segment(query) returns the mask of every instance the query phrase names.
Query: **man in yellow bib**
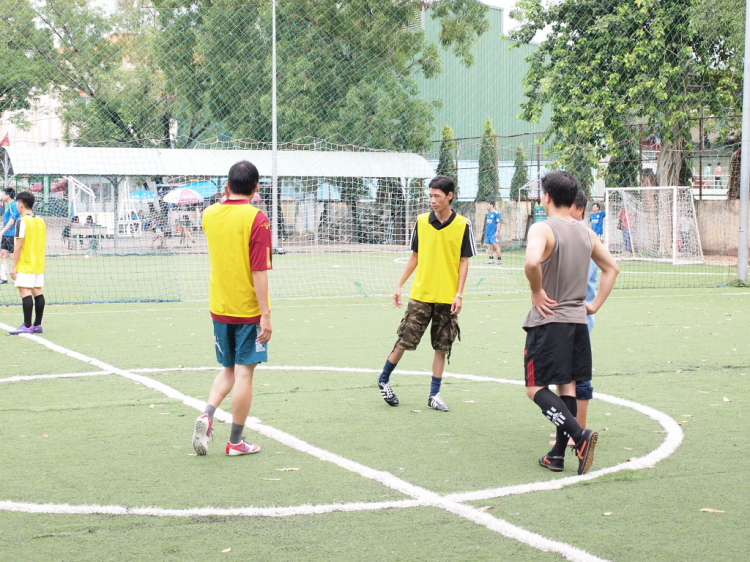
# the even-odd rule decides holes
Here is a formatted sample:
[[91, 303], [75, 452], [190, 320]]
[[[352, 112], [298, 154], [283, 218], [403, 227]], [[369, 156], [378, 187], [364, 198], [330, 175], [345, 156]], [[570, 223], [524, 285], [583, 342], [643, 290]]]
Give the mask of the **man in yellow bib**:
[[443, 412], [451, 410], [439, 395], [446, 358], [450, 356], [452, 343], [459, 334], [458, 315], [462, 308], [463, 293], [469, 266], [468, 259], [476, 254], [474, 235], [470, 221], [453, 211], [450, 206], [455, 194], [454, 180], [446, 176], [437, 176], [429, 183], [429, 198], [432, 212], [420, 215], [413, 230], [411, 242], [412, 253], [399, 280], [393, 295], [394, 307], [402, 307], [402, 287], [416, 270], [409, 297], [407, 309], [397, 331], [398, 339], [377, 382], [384, 401], [391, 406], [399, 406], [399, 401], [393, 390], [389, 381], [391, 374], [406, 350], [415, 350], [430, 322], [432, 346], [435, 351], [432, 368], [432, 378], [428, 407]]
[[[20, 327], [9, 332], [11, 335], [42, 333], [42, 320], [45, 303], [43, 294], [46, 241], [46, 225], [42, 219], [33, 215], [34, 195], [27, 190], [18, 194], [16, 198], [17, 207], [20, 217], [15, 224], [15, 234], [14, 249], [12, 258], [11, 277], [15, 282], [15, 287], [19, 289], [22, 302], [24, 321]], [[33, 324], [31, 319], [34, 308], [36, 312]]]
[[232, 425], [225, 452], [230, 457], [257, 453], [261, 447], [244, 441], [243, 430], [252, 403], [254, 370], [259, 363], [268, 361], [267, 346], [272, 334], [267, 271], [271, 269], [271, 239], [269, 219], [263, 212], [250, 204], [259, 184], [259, 172], [253, 164], [247, 161], [241, 161], [230, 167], [224, 200], [209, 207], [203, 214], [202, 227], [206, 236], [211, 267], [209, 286], [209, 307], [214, 329], [214, 342], [217, 360], [223, 368], [214, 379], [204, 413], [195, 420], [193, 446], [198, 455], [206, 455], [212, 431], [214, 412], [231, 390]]

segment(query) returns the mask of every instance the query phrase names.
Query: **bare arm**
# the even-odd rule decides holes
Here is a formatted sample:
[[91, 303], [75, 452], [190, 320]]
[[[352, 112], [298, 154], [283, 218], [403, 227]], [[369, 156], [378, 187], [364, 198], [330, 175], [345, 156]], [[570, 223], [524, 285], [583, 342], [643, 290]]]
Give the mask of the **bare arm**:
[[[469, 257], [461, 257], [459, 264], [458, 294], [463, 295], [464, 289], [469, 267]], [[462, 310], [463, 298], [455, 296], [451, 308], [451, 314], [456, 315]]]
[[261, 312], [260, 329], [257, 339], [261, 344], [266, 344], [271, 339], [272, 331], [270, 316], [269, 296], [268, 285], [268, 275], [266, 270], [260, 271], [252, 271], [253, 284]]
[[2, 235], [6, 235], [6, 232], [14, 225], [15, 221], [15, 220], [12, 216], [9, 220], [8, 224], [0, 231], [0, 236]]
[[554, 236], [549, 226], [542, 223], [536, 223], [530, 228], [527, 241], [526, 258], [524, 270], [530, 286], [533, 305], [545, 319], [547, 314], [554, 314], [551, 308], [558, 303], [549, 298], [542, 286], [542, 274], [541, 263], [548, 255], [554, 245]]
[[620, 271], [616, 262], [609, 251], [599, 240], [597, 236], [593, 231], [589, 230], [589, 236], [592, 242], [593, 249], [591, 258], [596, 264], [602, 272], [600, 277], [598, 290], [594, 299], [591, 303], [586, 303], [587, 314], [595, 314], [601, 307], [613, 289], [616, 279]]
[[16, 281], [16, 274], [17, 266], [23, 246], [24, 240], [23, 238], [16, 238], [14, 245], [14, 251], [12, 255], [12, 264], [10, 274], [12, 279]]
[[394, 307], [400, 308], [403, 304], [401, 299], [403, 286], [415, 270], [418, 262], [418, 253], [413, 251], [407, 262], [395, 289], [392, 297]]

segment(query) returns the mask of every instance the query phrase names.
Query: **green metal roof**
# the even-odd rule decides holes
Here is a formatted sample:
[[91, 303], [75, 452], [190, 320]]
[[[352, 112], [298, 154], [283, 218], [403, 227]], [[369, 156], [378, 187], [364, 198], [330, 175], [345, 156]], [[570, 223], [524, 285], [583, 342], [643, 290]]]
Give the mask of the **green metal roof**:
[[[433, 139], [440, 140], [442, 127], [447, 123], [453, 128], [456, 138], [477, 137], [482, 135], [484, 122], [491, 116], [496, 134], [502, 136], [543, 131], [549, 126], [549, 112], [545, 111], [539, 123], [533, 124], [521, 120], [517, 117], [521, 112], [520, 104], [524, 99], [523, 79], [528, 67], [525, 58], [534, 52], [535, 46], [522, 44], [517, 48], [509, 49], [515, 43], [502, 37], [502, 10], [492, 8], [488, 14], [490, 28], [471, 49], [476, 61], [470, 68], [465, 67], [461, 61], [447, 49], [439, 47], [442, 58], [442, 72], [436, 77], [428, 80], [421, 75], [417, 81], [425, 99], [429, 101], [439, 100], [443, 106], [435, 109], [435, 115]], [[439, 22], [432, 19], [428, 10], [425, 19], [425, 30], [427, 39], [438, 44]], [[528, 152], [532, 137], [525, 137], [512, 144], [518, 145], [523, 142]]]

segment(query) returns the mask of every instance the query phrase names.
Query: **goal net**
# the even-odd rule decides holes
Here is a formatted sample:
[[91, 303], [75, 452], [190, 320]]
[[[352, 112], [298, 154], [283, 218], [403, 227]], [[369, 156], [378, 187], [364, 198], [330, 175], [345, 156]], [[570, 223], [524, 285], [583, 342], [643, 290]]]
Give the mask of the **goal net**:
[[616, 259], [670, 262], [674, 264], [703, 264], [704, 259], [692, 191], [691, 187], [640, 187], [636, 188], [607, 188], [605, 200], [606, 208], [605, 242]]

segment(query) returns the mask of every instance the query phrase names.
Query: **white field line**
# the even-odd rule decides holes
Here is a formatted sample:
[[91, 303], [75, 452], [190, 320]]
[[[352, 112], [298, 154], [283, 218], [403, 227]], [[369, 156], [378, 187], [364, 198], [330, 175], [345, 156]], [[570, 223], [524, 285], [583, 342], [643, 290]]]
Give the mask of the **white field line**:
[[[567, 543], [552, 540], [526, 530], [474, 508], [445, 498], [436, 493], [402, 480], [385, 471], [376, 470], [307, 443], [287, 433], [266, 425], [251, 417], [246, 421], [246, 426], [287, 446], [329, 462], [416, 499], [416, 505], [439, 507], [503, 535], [543, 551], [556, 553], [573, 562], [607, 562]], [[39, 336], [25, 334], [21, 335], [59, 353], [98, 367], [103, 370], [143, 384], [200, 411], [204, 408], [205, 402], [187, 396], [164, 384], [144, 376], [135, 374], [53, 343]], [[12, 511], [28, 510], [31, 504], [2, 501], [0, 508]], [[165, 516], [183, 510], [166, 510], [153, 508], [140, 508], [148, 511], [143, 515]], [[89, 506], [57, 506], [65, 513], [83, 513]], [[231, 415], [220, 409], [215, 412], [215, 419], [226, 422], [231, 421]], [[132, 513], [129, 509], [118, 506], [103, 507], [99, 509], [115, 509], [107, 513]], [[327, 513], [341, 509], [335, 506], [322, 506], [316, 513]], [[203, 508], [201, 514], [213, 513], [214, 508]], [[0, 329], [12, 330], [11, 326], [0, 323]], [[300, 505], [298, 513], [307, 512]]]
[[70, 373], [62, 374], [37, 375], [23, 376], [16, 376], [0, 379], [0, 383], [9, 383], [26, 381], [65, 378], [73, 378], [95, 376], [107, 375], [112, 373], [105, 371], [95, 371], [91, 372]]
[[[582, 476], [572, 476], [549, 481], [540, 482], [482, 490], [451, 494], [446, 497], [459, 502], [482, 500], [534, 492], [561, 489], [566, 486], [590, 480], [622, 470], [635, 470], [650, 468], [673, 453], [680, 445], [684, 437], [681, 427], [669, 416], [645, 405], [596, 392], [593, 398], [632, 409], [649, 417], [659, 423], [666, 432], [666, 438], [659, 447], [643, 457], [627, 462], [594, 471]], [[260, 365], [259, 369], [275, 371], [295, 371], [379, 373], [378, 369], [362, 368], [350, 368], [319, 366], [266, 366]], [[483, 382], [492, 382], [522, 386], [522, 381], [446, 372], [444, 377]], [[110, 370], [94, 373], [86, 373], [59, 375], [43, 375], [0, 379], [0, 383], [50, 378], [99, 375], [112, 373]], [[131, 370], [132, 373], [188, 371], [202, 371], [217, 370], [217, 367], [180, 367], [176, 368], [146, 368]], [[429, 372], [403, 370], [396, 370], [395, 373], [406, 375], [431, 376]]]
[[[695, 276], [699, 276], [703, 275], [710, 276], [725, 275], [725, 272], [682, 272], [678, 271], [672, 272], [666, 272], [654, 271], [650, 272], [636, 271], [621, 271], [620, 274], [633, 274], [642, 275], [646, 273], [648, 274], [661, 275], [674, 275]], [[517, 268], [485, 264], [479, 264], [475, 265], [470, 265], [470, 270], [481, 269], [488, 269], [502, 271], [524, 271], [524, 268]], [[395, 263], [406, 264], [409, 258], [407, 257], [400, 257], [393, 260]], [[637, 262], [642, 260], [634, 259], [620, 261]]]
[[116, 505], [80, 505], [58, 504], [40, 504], [20, 502], [0, 501], [0, 511], [7, 511], [29, 513], [61, 514], [65, 515], [76, 514], [84, 515], [99, 514], [183, 517], [213, 516], [274, 517], [282, 517], [299, 515], [322, 514], [336, 512], [350, 512], [417, 507], [426, 505], [416, 499], [384, 502], [356, 502], [343, 504], [304, 505], [284, 507], [260, 508], [253, 507], [222, 509], [214, 508], [166, 509], [155, 507], [144, 507], [128, 508]]
[[[188, 510], [167, 510], [159, 508], [126, 508], [119, 506], [55, 506], [0, 501], [0, 509], [13, 511], [46, 512], [51, 508], [62, 513], [82, 512], [115, 514], [119, 513], [168, 516], [231, 515], [263, 515], [273, 517], [337, 511], [359, 511], [365, 509], [383, 509], [421, 505], [439, 507], [504, 535], [546, 552], [555, 552], [570, 560], [591, 562], [600, 559], [572, 546], [542, 537], [460, 502], [493, 498], [506, 495], [554, 489], [625, 469], [633, 470], [650, 467], [672, 453], [683, 440], [682, 430], [669, 416], [646, 406], [596, 392], [595, 398], [637, 410], [658, 421], [667, 431], [668, 436], [659, 448], [632, 463], [625, 463], [582, 476], [570, 477], [554, 481], [520, 485], [442, 497], [435, 493], [397, 478], [389, 473], [373, 469], [314, 446], [291, 435], [264, 424], [255, 418], [248, 418], [247, 427], [292, 448], [312, 455], [410, 496], [415, 500], [351, 504], [333, 504], [325, 506], [296, 506], [285, 508], [240, 508], [236, 509], [196, 508]], [[143, 377], [64, 348], [37, 336], [26, 336], [53, 350], [102, 368], [108, 373], [118, 374], [126, 378], [139, 382], [172, 398], [179, 399], [201, 411], [203, 403], [187, 396], [172, 388], [147, 377]], [[349, 369], [338, 367], [293, 367], [273, 366], [270, 370], [295, 370], [376, 373], [376, 369]], [[477, 376], [445, 373], [447, 377], [486, 382], [496, 382], [520, 385], [520, 381]], [[231, 421], [231, 416], [222, 410], [217, 410], [215, 417], [222, 421]], [[420, 371], [404, 371], [402, 374], [429, 375]], [[202, 366], [201, 370], [216, 368]], [[192, 370], [182, 366], [179, 370]], [[12, 329], [1, 324], [0, 328]]]

